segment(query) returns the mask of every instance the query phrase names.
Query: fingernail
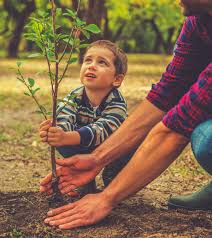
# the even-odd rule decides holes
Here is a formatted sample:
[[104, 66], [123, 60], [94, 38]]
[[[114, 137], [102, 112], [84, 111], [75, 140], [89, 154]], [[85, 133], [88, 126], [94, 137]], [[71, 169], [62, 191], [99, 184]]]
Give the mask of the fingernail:
[[47, 217], [44, 221], [44, 223], [49, 223], [50, 219], [48, 218]]
[[49, 216], [53, 215], [52, 214], [52, 211], [50, 211], [46, 214]]
[[55, 223], [56, 222], [52, 221], [48, 223], [51, 225], [55, 225]]

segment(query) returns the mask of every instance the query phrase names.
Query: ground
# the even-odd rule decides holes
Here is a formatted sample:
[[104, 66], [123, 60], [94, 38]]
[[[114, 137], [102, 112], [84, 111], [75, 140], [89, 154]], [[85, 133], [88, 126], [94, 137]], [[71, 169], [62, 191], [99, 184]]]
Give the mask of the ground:
[[[170, 195], [190, 193], [208, 182], [210, 178], [194, 161], [190, 146], [187, 147], [183, 153], [162, 175], [146, 188], [117, 206], [111, 214], [101, 222], [93, 226], [66, 231], [62, 231], [51, 228], [43, 224], [43, 220], [48, 209], [48, 205], [46, 197], [38, 192], [39, 182], [50, 170], [49, 152], [47, 146], [40, 143], [37, 131], [38, 124], [42, 120], [41, 116], [34, 113], [36, 109], [32, 101], [22, 94], [25, 89], [15, 77], [15, 71], [8, 68], [15, 67], [15, 60], [0, 59], [0, 105], [1, 109], [0, 126], [0, 219], [0, 237], [9, 238], [19, 237], [24, 238], [58, 238], [62, 237], [85, 238], [115, 238], [178, 237], [185, 238], [190, 237], [207, 238], [212, 237], [212, 212], [198, 211], [171, 210], [167, 208], [166, 202]], [[143, 100], [151, 85], [158, 80], [170, 58], [166, 56], [146, 55], [129, 55], [129, 72], [121, 90], [127, 100], [130, 112]], [[36, 78], [36, 82], [42, 89], [40, 95], [41, 101], [48, 106], [50, 105], [48, 85], [45, 75], [45, 62], [41, 60], [25, 62], [23, 69], [27, 76]], [[61, 98], [70, 90], [79, 85], [78, 73], [79, 67], [75, 65], [69, 72], [70, 78], [65, 79], [60, 91]], [[97, 179], [99, 188], [103, 188], [100, 175]]]

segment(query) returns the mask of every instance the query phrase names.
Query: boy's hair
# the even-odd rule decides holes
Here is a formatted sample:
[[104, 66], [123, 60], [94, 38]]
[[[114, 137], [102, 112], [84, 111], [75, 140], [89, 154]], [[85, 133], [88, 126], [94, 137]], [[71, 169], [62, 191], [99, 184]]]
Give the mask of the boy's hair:
[[127, 66], [128, 62], [127, 57], [124, 51], [117, 46], [117, 45], [110, 41], [106, 40], [99, 40], [92, 43], [87, 47], [86, 52], [91, 48], [94, 47], [101, 47], [109, 49], [114, 55], [115, 57], [114, 63], [116, 71], [116, 75], [121, 74], [126, 75], [127, 70]]

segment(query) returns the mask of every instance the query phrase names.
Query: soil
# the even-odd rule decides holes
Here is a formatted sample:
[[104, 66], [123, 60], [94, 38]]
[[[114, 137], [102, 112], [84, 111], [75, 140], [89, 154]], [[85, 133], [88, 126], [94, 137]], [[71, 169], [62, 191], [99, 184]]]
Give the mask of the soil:
[[[50, 171], [49, 155], [45, 146], [40, 143], [35, 126], [39, 123], [40, 119], [33, 114], [34, 106], [27, 101], [23, 96], [19, 96], [19, 92], [12, 93], [7, 97], [14, 86], [8, 88], [1, 86], [3, 103], [1, 104], [0, 131], [0, 237], [5, 238], [113, 238], [170, 238], [174, 237], [181, 238], [212, 238], [212, 211], [199, 211], [169, 210], [167, 207], [167, 200], [170, 195], [175, 195], [191, 193], [208, 183], [211, 179], [195, 162], [190, 148], [188, 147], [184, 152], [163, 174], [147, 187], [129, 199], [119, 204], [106, 219], [95, 225], [66, 231], [62, 231], [45, 225], [43, 221], [48, 210], [48, 205], [47, 198], [38, 192], [39, 181]], [[141, 74], [136, 73], [134, 77], [131, 74], [131, 80], [123, 90], [126, 97], [131, 112], [146, 94], [149, 89], [152, 75], [148, 76], [149, 78], [142, 77], [138, 78]], [[104, 189], [100, 176], [97, 179], [99, 189]], [[159, 73], [154, 77], [159, 78]], [[5, 94], [3, 89], [7, 90]], [[44, 95], [43, 100], [47, 97]], [[131, 71], [133, 67], [131, 64]]]
[[142, 195], [138, 195], [125, 202], [121, 203], [108, 217], [101, 222], [95, 225], [83, 228], [79, 228], [69, 231], [62, 231], [54, 229], [44, 225], [43, 220], [48, 209], [48, 204], [46, 199], [36, 192], [19, 192], [15, 193], [0, 193], [0, 237], [3, 238], [15, 237], [34, 238], [57, 238], [61, 237], [86, 238], [125, 238], [162, 237], [184, 237], [201, 238], [212, 237], [212, 213], [204, 211], [169, 210], [164, 206], [159, 207], [150, 204], [143, 199]]

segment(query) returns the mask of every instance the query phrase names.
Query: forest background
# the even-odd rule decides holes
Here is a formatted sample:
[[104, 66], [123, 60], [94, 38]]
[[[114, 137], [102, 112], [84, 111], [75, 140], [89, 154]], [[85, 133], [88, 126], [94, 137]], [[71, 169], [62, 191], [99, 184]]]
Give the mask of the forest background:
[[[117, 43], [128, 53], [164, 53], [168, 54], [172, 53], [173, 47], [180, 30], [183, 19], [179, 6], [178, 1], [168, 0], [124, 0], [120, 1], [112, 0], [82, 0], [80, 9], [79, 16], [88, 23], [96, 23], [101, 29], [101, 34], [92, 36], [90, 41], [101, 39], [107, 39]], [[50, 7], [48, 0], [0, 0], [0, 42], [1, 48], [0, 56], [16, 57], [23, 52], [36, 50], [34, 42], [25, 40], [23, 36], [24, 27], [29, 17], [33, 17], [39, 10], [45, 10]], [[63, 9], [67, 8], [71, 8], [76, 10], [78, 1], [76, 0], [55, 0], [56, 6]], [[72, 26], [68, 17], [60, 23], [68, 29]]]

